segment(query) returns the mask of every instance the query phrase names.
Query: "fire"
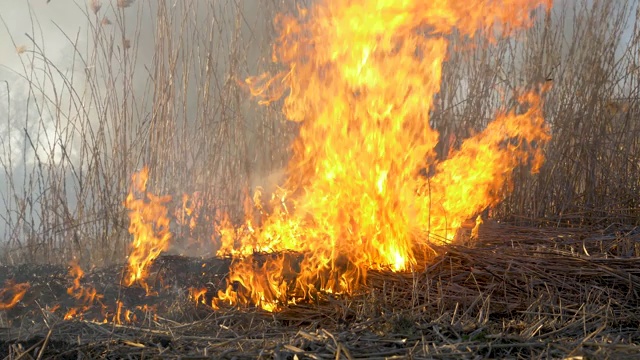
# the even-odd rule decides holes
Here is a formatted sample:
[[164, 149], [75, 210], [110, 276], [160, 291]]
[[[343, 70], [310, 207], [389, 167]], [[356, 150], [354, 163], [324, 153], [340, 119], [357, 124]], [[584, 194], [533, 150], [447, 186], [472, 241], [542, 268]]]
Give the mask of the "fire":
[[63, 319], [66, 320], [70, 320], [74, 318], [78, 315], [80, 310], [77, 308], [70, 308], [72, 309], [68, 310]]
[[193, 287], [189, 289], [189, 298], [197, 304], [206, 304], [206, 300], [205, 297], [207, 293], [207, 288], [193, 288]]
[[175, 215], [176, 221], [179, 225], [188, 227], [191, 236], [198, 222], [198, 211], [201, 206], [203, 202], [201, 196], [199, 192], [194, 192], [192, 195], [186, 193], [182, 195], [182, 208], [175, 210]]
[[0, 290], [0, 311], [12, 309], [16, 305], [23, 299], [30, 287], [30, 283], [15, 283], [9, 280], [4, 288]]
[[[551, 0], [438, 1], [356, 0], [333, 1], [323, 0], [308, 9], [299, 9], [299, 17], [281, 15], [275, 20], [281, 31], [274, 47], [273, 59], [284, 67], [284, 71], [248, 79], [249, 89], [264, 105], [284, 97], [283, 112], [289, 120], [301, 123], [299, 135], [293, 145], [293, 156], [288, 166], [288, 179], [272, 200], [268, 214], [259, 200], [243, 226], [236, 228], [227, 223], [218, 228], [223, 244], [218, 254], [234, 256], [227, 290], [219, 292], [216, 304], [255, 304], [269, 311], [297, 298], [308, 298], [319, 290], [334, 293], [350, 293], [366, 281], [367, 271], [373, 269], [410, 270], [419, 264], [418, 253], [430, 241], [451, 242], [464, 220], [501, 201], [511, 182], [511, 173], [517, 166], [530, 165], [534, 172], [544, 159], [540, 148], [549, 138], [549, 131], [544, 122], [539, 91], [526, 92], [520, 99], [519, 110], [504, 111], [481, 133], [467, 140], [444, 161], [438, 162], [434, 149], [439, 140], [439, 133], [430, 127], [429, 119], [434, 97], [440, 90], [442, 64], [446, 59], [449, 44], [447, 38], [454, 30], [468, 37], [527, 27], [532, 23], [531, 11], [542, 5], [551, 6]], [[283, 255], [258, 258], [254, 252], [285, 252], [290, 250], [303, 255], [298, 263], [288, 263]], [[428, 177], [420, 172], [428, 168]]]
[[150, 289], [146, 281], [148, 268], [159, 255], [168, 248], [171, 235], [169, 228], [170, 221], [166, 204], [171, 200], [171, 196], [156, 196], [146, 191], [148, 176], [148, 168], [144, 168], [132, 176], [132, 186], [124, 204], [129, 210], [130, 225], [128, 230], [134, 237], [128, 261], [128, 271], [124, 280], [127, 287], [137, 283], [144, 287], [149, 295]]
[[218, 296], [213, 302], [213, 307], [218, 308], [225, 303], [232, 304], [239, 302], [246, 303], [253, 303], [268, 311], [273, 311], [278, 309], [278, 300], [286, 298], [288, 289], [287, 283], [282, 280], [284, 265], [286, 258], [281, 254], [261, 261], [251, 256], [242, 259], [244, 260], [232, 263], [228, 280], [232, 284], [237, 282], [241, 286], [248, 291], [238, 293], [233, 286], [227, 287], [226, 291], [219, 291]]
[[117, 308], [112, 320], [114, 324], [119, 324], [119, 325], [123, 323], [122, 320], [122, 316], [123, 302], [119, 300], [115, 303], [117, 303]]
[[72, 308], [65, 314], [64, 319], [67, 320], [74, 318], [90, 308], [96, 301], [100, 301], [103, 297], [103, 295], [99, 294], [95, 288], [91, 286], [83, 287], [81, 284], [81, 280], [84, 276], [84, 272], [76, 261], [71, 261], [70, 266], [69, 274], [73, 279], [73, 285], [67, 288], [67, 294], [80, 301], [83, 304], [77, 308]]
[[133, 324], [139, 321], [137, 320], [151, 319], [155, 321], [158, 319], [155, 307], [147, 305], [139, 305], [132, 309], [127, 309], [121, 300], [116, 300], [116, 308], [114, 312], [105, 315], [102, 321], [104, 323], [112, 323], [118, 325]]

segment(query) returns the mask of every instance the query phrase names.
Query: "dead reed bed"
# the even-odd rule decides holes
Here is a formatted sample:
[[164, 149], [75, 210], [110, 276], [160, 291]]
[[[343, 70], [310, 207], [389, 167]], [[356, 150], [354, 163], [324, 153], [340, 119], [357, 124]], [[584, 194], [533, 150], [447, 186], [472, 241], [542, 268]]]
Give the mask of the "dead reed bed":
[[[543, 229], [502, 224], [484, 227], [474, 246], [449, 246], [438, 249], [440, 253], [425, 269], [409, 273], [371, 272], [366, 286], [353, 296], [324, 294], [313, 302], [287, 306], [280, 312], [270, 313], [254, 308], [226, 308], [215, 310], [194, 302], [172, 288], [172, 296], [164, 298], [168, 311], [140, 317], [138, 322], [121, 325], [83, 320], [63, 321], [60, 316], [43, 310], [48, 304], [32, 302], [30, 306], [39, 306], [41, 310], [4, 324], [0, 347], [6, 359], [27, 358], [95, 358], [148, 357], [172, 359], [240, 359], [247, 358], [282, 359], [298, 357], [311, 359], [468, 358], [626, 358], [638, 353], [640, 338], [638, 307], [640, 303], [640, 269], [634, 264], [640, 248], [640, 228], [624, 227], [597, 232], [574, 229]], [[164, 267], [177, 266], [171, 271], [189, 273], [188, 263], [198, 267], [200, 259], [166, 258]], [[184, 294], [193, 281], [184, 280], [178, 284]], [[622, 242], [631, 249], [636, 253], [620, 252]]]

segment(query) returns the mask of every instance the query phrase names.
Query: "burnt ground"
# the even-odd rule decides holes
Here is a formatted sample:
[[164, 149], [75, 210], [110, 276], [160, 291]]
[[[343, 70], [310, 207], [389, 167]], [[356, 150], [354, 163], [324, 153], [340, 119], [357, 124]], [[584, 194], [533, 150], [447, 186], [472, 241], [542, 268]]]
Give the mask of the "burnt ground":
[[480, 238], [473, 246], [450, 246], [438, 249], [439, 255], [432, 259], [426, 269], [410, 273], [370, 272], [365, 287], [351, 296], [323, 294], [312, 302], [288, 306], [273, 314], [251, 307], [212, 309], [209, 305], [195, 303], [189, 296], [189, 288], [208, 288], [207, 302], [225, 285], [230, 259], [202, 259], [163, 255], [153, 263], [148, 282], [156, 293], [150, 296], [140, 286], [120, 287], [123, 266], [115, 266], [87, 271], [81, 282], [85, 288], [93, 287], [102, 297], [70, 319], [63, 319], [69, 310], [83, 305], [66, 292], [73, 282], [68, 267], [47, 265], [0, 266], [0, 282], [30, 283], [30, 287], [21, 301], [10, 309], [0, 311], [0, 356], [5, 359], [87, 359], [92, 358], [245, 359], [468, 358], [640, 358], [640, 228], [614, 225], [601, 230], [516, 227], [507, 225], [493, 225], [481, 229]]

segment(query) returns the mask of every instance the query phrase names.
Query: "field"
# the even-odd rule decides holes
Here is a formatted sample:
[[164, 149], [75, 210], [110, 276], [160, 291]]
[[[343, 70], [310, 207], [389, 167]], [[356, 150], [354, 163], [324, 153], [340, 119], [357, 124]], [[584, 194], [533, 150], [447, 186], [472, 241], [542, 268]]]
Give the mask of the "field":
[[[48, 51], [38, 18], [32, 16], [32, 33], [11, 37], [21, 65], [0, 95], [3, 122], [0, 155], [3, 176], [0, 266], [0, 352], [6, 358], [333, 358], [629, 358], [640, 351], [640, 265], [640, 35], [638, 2], [556, 1], [550, 11], [535, 6], [529, 13], [532, 23], [504, 17], [513, 28], [495, 26], [479, 37], [458, 19], [457, 28], [433, 35], [446, 50], [438, 85], [418, 79], [434, 70], [419, 68], [396, 87], [394, 73], [386, 81], [341, 93], [340, 66], [311, 55], [321, 53], [322, 40], [306, 43], [314, 29], [300, 32], [294, 43], [281, 32], [288, 20], [302, 18], [309, 1], [119, 1], [79, 4], [87, 25], [81, 34], [62, 32], [68, 43], [63, 65]], [[472, 230], [473, 225], [431, 228], [441, 214], [429, 203], [427, 230], [405, 230], [427, 249], [423, 255], [411, 248], [404, 268], [372, 267], [355, 278], [300, 295], [301, 288], [363, 270], [358, 256], [381, 227], [357, 221], [359, 201], [382, 188], [377, 181], [370, 190], [360, 170], [389, 164], [400, 180], [388, 182], [402, 206], [404, 177], [415, 163], [401, 157], [432, 138], [410, 122], [412, 110], [401, 127], [399, 148], [383, 147], [390, 157], [357, 153], [369, 145], [360, 141], [359, 115], [379, 116], [376, 102], [359, 105], [378, 91], [388, 98], [397, 91], [400, 103], [424, 109], [413, 97], [431, 94], [426, 126], [438, 134], [415, 183], [426, 184], [430, 203], [448, 159], [464, 156], [472, 140], [486, 134], [500, 114], [529, 117], [535, 134], [536, 101], [522, 102], [523, 93], [538, 91], [544, 125], [535, 136], [506, 132], [495, 151], [511, 152], [486, 163], [478, 149], [464, 167], [483, 169], [514, 161], [508, 171], [492, 171], [500, 180], [487, 186], [486, 197], [455, 214], [447, 208], [443, 215], [472, 221], [479, 213], [485, 222]], [[253, 226], [281, 226], [288, 215], [304, 240], [323, 226], [347, 238], [358, 228], [365, 244], [333, 258], [330, 274], [309, 275], [303, 267], [327, 250], [303, 242], [271, 247]], [[170, 242], [153, 244], [152, 250], [137, 250], [129, 222], [141, 213], [142, 224], [152, 216], [126, 195], [141, 195], [142, 205], [162, 204], [169, 225], [152, 224], [152, 233], [171, 232]], [[295, 279], [289, 282], [282, 268], [265, 275], [267, 286], [262, 291], [241, 272], [242, 256], [248, 256], [256, 273], [282, 261], [295, 270]], [[337, 113], [351, 106], [352, 123], [344, 144], [331, 131], [341, 123], [319, 128], [327, 107]], [[410, 42], [391, 37], [395, 43], [368, 58], [403, 74], [400, 63], [388, 65]], [[324, 160], [336, 158], [322, 138], [331, 138], [348, 176], [314, 174]], [[286, 200], [260, 202], [254, 193], [281, 196], [285, 187], [306, 215], [297, 217]], [[128, 281], [136, 251], [149, 255], [142, 276]], [[145, 188], [134, 190], [135, 176], [143, 167], [150, 172]], [[333, 188], [322, 180], [331, 177], [348, 196], [318, 192]], [[365, 138], [394, 146], [394, 139], [375, 137], [393, 131], [391, 127]], [[376, 214], [385, 219], [396, 213], [384, 210], [397, 202], [385, 200]], [[465, 201], [484, 187], [474, 184], [459, 197]], [[431, 56], [417, 39], [414, 58]], [[247, 255], [237, 241], [252, 241], [254, 255]], [[415, 224], [410, 216], [400, 216], [390, 224]], [[429, 34], [430, 29], [418, 26], [412, 34]], [[379, 262], [388, 253], [366, 253]], [[410, 203], [426, 198], [419, 190]], [[231, 227], [238, 238], [227, 241]], [[276, 84], [294, 84], [282, 91]], [[314, 86], [324, 91], [304, 93]], [[423, 81], [433, 88], [417, 88]]]

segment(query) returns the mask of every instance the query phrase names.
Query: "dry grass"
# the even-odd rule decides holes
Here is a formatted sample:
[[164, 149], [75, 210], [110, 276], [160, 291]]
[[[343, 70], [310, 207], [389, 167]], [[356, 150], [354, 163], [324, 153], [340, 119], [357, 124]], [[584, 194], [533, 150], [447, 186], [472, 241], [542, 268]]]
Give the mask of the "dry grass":
[[[10, 359], [42, 353], [49, 358], [82, 357], [94, 358], [143, 357], [150, 356], [166, 359], [218, 358], [223, 359], [265, 358], [358, 359], [408, 358], [419, 359], [444, 358], [627, 358], [639, 352], [638, 307], [640, 303], [640, 269], [631, 265], [640, 254], [640, 227], [619, 226], [600, 231], [589, 229], [543, 229], [492, 224], [483, 228], [474, 247], [449, 247], [425, 269], [411, 273], [374, 272], [369, 274], [367, 287], [353, 296], [322, 295], [312, 304], [291, 305], [274, 314], [251, 308], [228, 308], [214, 311], [187, 299], [186, 282], [179, 288], [159, 288], [157, 305], [166, 309], [156, 317], [141, 315], [136, 323], [125, 325], [105, 324], [88, 321], [61, 321], [60, 313], [45, 311], [55, 305], [42, 299], [60, 299], [44, 292], [53, 291], [43, 286], [41, 296], [36, 300], [24, 301], [16, 311], [22, 314], [10, 320], [0, 318], [0, 349], [6, 349]], [[162, 258], [165, 280], [170, 282], [174, 276], [200, 277], [201, 282], [216, 281], [211, 276], [224, 268], [204, 276], [190, 271], [190, 267], [200, 268], [200, 259]], [[113, 286], [113, 269], [93, 271], [90, 277], [93, 285], [99, 288]], [[33, 283], [45, 281], [52, 271], [21, 271], [21, 276], [34, 276]], [[135, 294], [134, 289], [123, 289], [123, 301], [154, 301], [147, 298], [125, 297], [126, 292]], [[112, 307], [111, 295], [105, 293], [104, 303]], [[66, 287], [49, 279], [52, 287]]]

